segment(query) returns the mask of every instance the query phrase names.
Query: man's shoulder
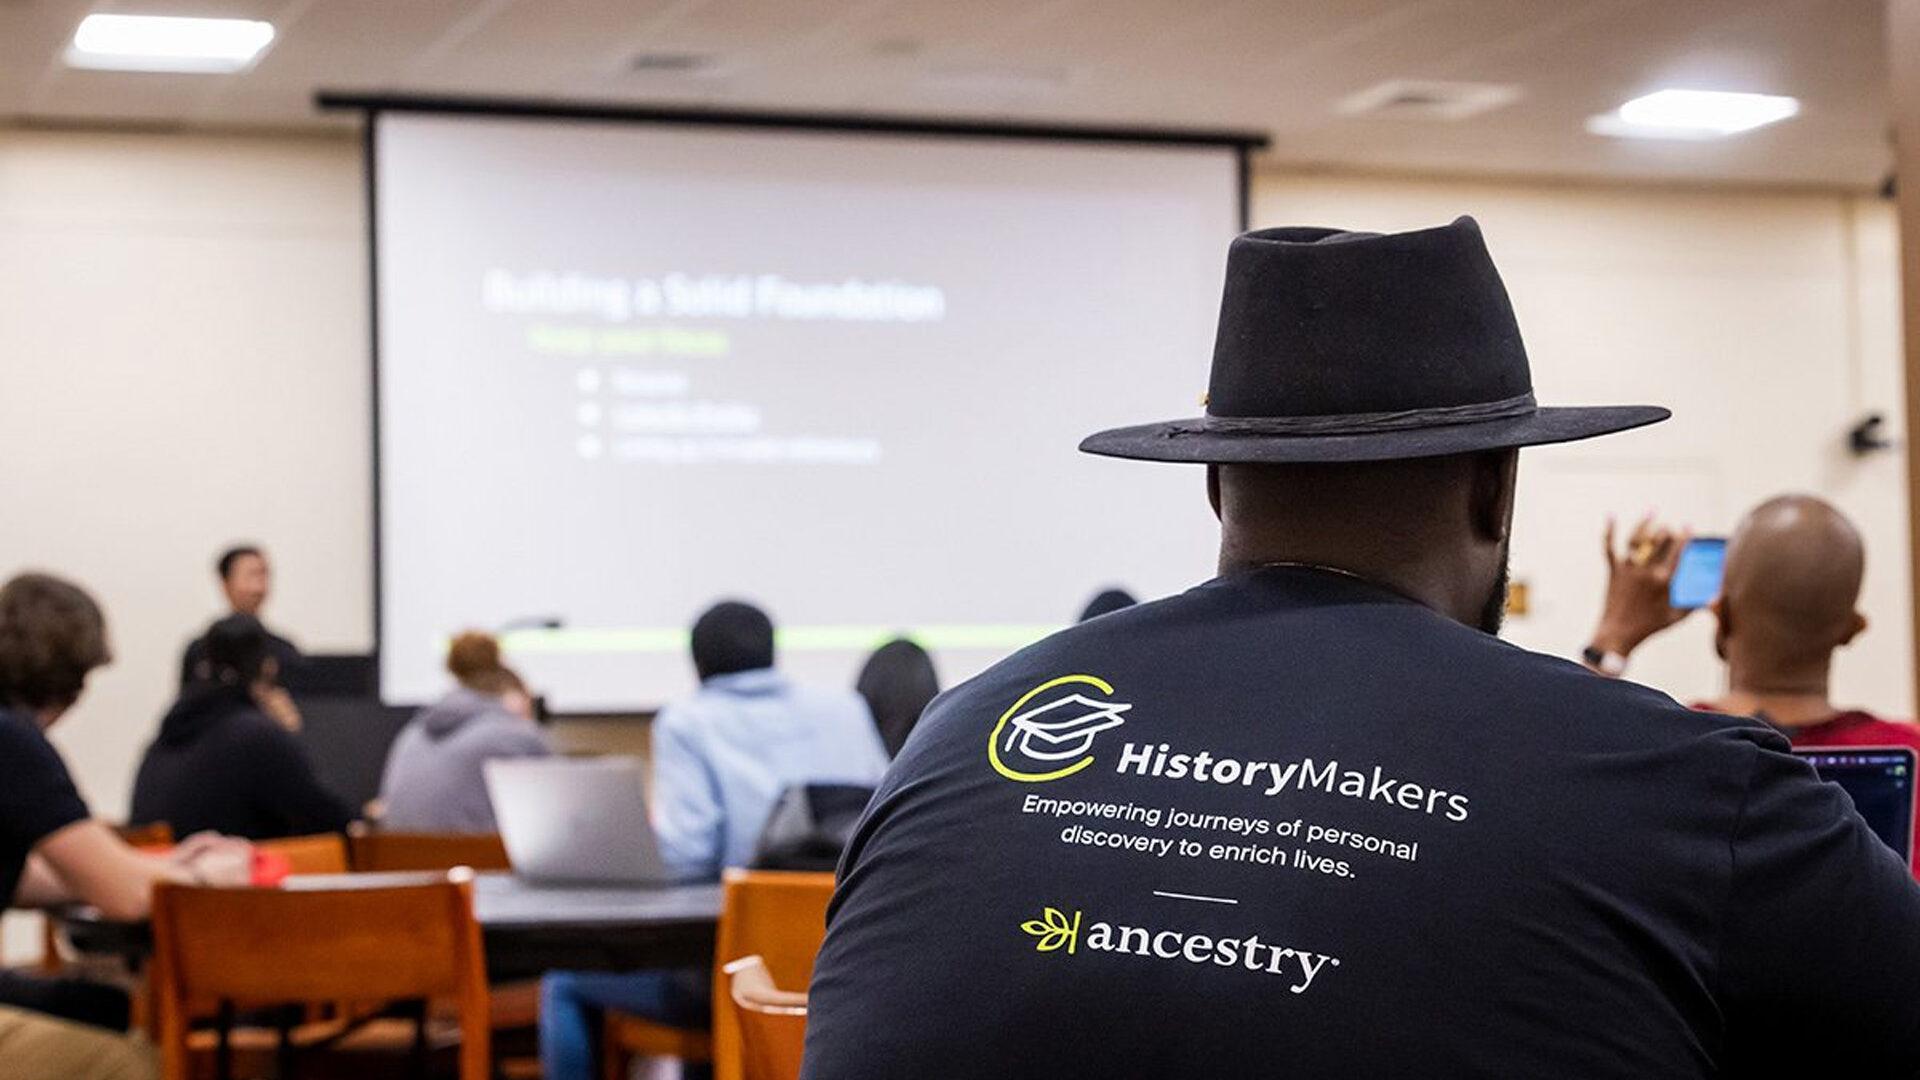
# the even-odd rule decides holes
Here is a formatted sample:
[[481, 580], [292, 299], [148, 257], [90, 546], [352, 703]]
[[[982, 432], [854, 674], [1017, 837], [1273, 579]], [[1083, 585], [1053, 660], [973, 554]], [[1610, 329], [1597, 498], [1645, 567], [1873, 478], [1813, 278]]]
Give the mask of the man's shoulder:
[[791, 698], [810, 711], [833, 715], [865, 715], [867, 710], [864, 699], [854, 690], [829, 686], [796, 685], [791, 688]]
[[1586, 723], [1597, 741], [1694, 738], [1734, 728], [1761, 742], [1776, 738], [1770, 727], [1748, 718], [1702, 714], [1647, 686], [1601, 676], [1568, 659], [1527, 649], [1410, 603], [1260, 612], [1223, 602], [1203, 587], [1065, 628], [1020, 650], [939, 696], [928, 708], [923, 723], [937, 724], [943, 715], [998, 712], [1048, 680], [1084, 676], [1209, 686], [1236, 678], [1250, 685], [1279, 683], [1349, 700], [1477, 700], [1486, 712], [1552, 717], [1556, 729], [1576, 734]]
[[49, 758], [58, 759], [57, 753], [41, 728], [24, 714], [8, 709], [0, 709], [0, 761], [10, 762], [29, 761], [37, 763]]
[[483, 752], [503, 751], [521, 754], [545, 752], [552, 749], [545, 736], [538, 727], [502, 709], [478, 718], [465, 730], [456, 733], [456, 737], [464, 737]]
[[1920, 726], [1912, 722], [1881, 717], [1863, 710], [1849, 710], [1824, 723], [1790, 732], [1794, 745], [1808, 747], [1835, 746], [1896, 746], [1920, 749]]
[[[0, 802], [5, 802], [8, 814], [26, 814], [50, 821], [57, 817], [71, 819], [86, 816], [62, 757], [37, 724], [24, 714], [0, 708], [0, 786]], [[0, 822], [0, 826], [16, 828], [17, 822]]]

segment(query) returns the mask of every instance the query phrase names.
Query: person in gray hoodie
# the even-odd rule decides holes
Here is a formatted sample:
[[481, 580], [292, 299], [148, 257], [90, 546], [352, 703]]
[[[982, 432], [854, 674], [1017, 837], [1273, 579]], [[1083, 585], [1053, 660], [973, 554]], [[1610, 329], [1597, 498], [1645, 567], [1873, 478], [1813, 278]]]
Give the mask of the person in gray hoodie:
[[388, 758], [381, 787], [382, 827], [401, 832], [491, 833], [498, 830], [483, 776], [484, 762], [494, 759], [550, 756], [552, 748], [532, 719], [532, 700], [518, 675], [502, 663], [498, 643], [491, 635], [471, 630], [458, 635], [450, 645], [447, 666], [459, 684], [441, 699], [423, 708], [399, 734]]

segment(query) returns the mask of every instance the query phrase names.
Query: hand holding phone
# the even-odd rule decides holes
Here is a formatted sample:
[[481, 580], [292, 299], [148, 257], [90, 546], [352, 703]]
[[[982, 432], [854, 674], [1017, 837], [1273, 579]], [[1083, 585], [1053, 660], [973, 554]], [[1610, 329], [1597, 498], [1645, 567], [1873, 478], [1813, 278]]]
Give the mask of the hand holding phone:
[[1643, 641], [1682, 620], [1693, 609], [1674, 606], [1671, 589], [1678, 564], [1691, 538], [1689, 531], [1659, 524], [1650, 513], [1638, 522], [1629, 533], [1623, 546], [1616, 543], [1616, 523], [1610, 518], [1602, 535], [1607, 567], [1607, 585], [1600, 620], [1587, 649], [1624, 661]]
[[1706, 606], [1719, 595], [1724, 570], [1726, 539], [1722, 537], [1695, 537], [1682, 549], [1669, 586], [1669, 602], [1676, 610], [1695, 610]]

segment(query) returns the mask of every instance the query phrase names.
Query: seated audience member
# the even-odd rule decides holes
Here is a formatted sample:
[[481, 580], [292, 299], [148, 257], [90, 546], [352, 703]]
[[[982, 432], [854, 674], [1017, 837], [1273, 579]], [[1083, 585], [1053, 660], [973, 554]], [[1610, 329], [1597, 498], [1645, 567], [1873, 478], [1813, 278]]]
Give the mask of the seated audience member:
[[[215, 563], [222, 591], [232, 614], [248, 615], [258, 620], [269, 596], [271, 579], [269, 563], [263, 550], [255, 545], [238, 545], [223, 552]], [[292, 641], [267, 630], [268, 641], [283, 681], [298, 669], [305, 659]], [[192, 681], [205, 660], [205, 635], [189, 643], [182, 658], [180, 680], [182, 688]]]
[[161, 723], [159, 733], [146, 752], [135, 780], [131, 814], [133, 823], [167, 822], [179, 833], [209, 829], [254, 840], [341, 831], [355, 818], [349, 806], [321, 783], [306, 752], [295, 737], [299, 715], [278, 710], [285, 697], [275, 682], [278, 664], [269, 634], [252, 615], [234, 614], [214, 623], [202, 641], [202, 661]]
[[1285, 228], [1248, 233], [1231, 244], [1206, 414], [1096, 433], [1081, 448], [1102, 455], [1205, 465], [1206, 493], [1221, 523], [1216, 577], [1181, 593], [1061, 630], [941, 695], [881, 784], [845, 855], [810, 984], [803, 1075], [811, 1080], [1294, 1077], [1557, 1077], [1683, 1080], [1747, 1076], [1920, 1077], [1920, 887], [1847, 803], [1759, 721], [1684, 709], [1658, 693], [1499, 641], [1522, 448], [1602, 435], [1665, 419], [1659, 408], [1539, 406], [1511, 305], [1473, 220], [1393, 235]]
[[930, 654], [915, 642], [902, 638], [883, 643], [869, 658], [858, 675], [855, 688], [868, 707], [889, 758], [897, 755], [925, 707], [939, 692], [938, 676]]
[[715, 881], [723, 868], [747, 865], [774, 801], [788, 786], [809, 781], [873, 785], [886, 769], [886, 754], [865, 703], [852, 691], [803, 688], [775, 669], [774, 630], [768, 615], [746, 603], [724, 601], [705, 612], [692, 628], [691, 649], [701, 686], [692, 696], [664, 707], [653, 727], [653, 788], [655, 825], [663, 858], [682, 879]]
[[[1882, 719], [1863, 709], [1837, 707], [1830, 698], [1832, 655], [1866, 629], [1867, 619], [1856, 609], [1863, 578], [1865, 555], [1861, 535], [1839, 509], [1812, 495], [1786, 495], [1767, 500], [1747, 514], [1729, 540], [1720, 595], [1708, 606], [1716, 623], [1715, 647], [1727, 670], [1728, 692], [1698, 706], [1718, 712], [1756, 716], [1784, 732], [1796, 746], [1901, 745], [1920, 748], [1920, 726]], [[1638, 645], [1692, 613], [1669, 605], [1669, 588], [1686, 535], [1644, 520], [1631, 534], [1624, 550], [1616, 550], [1611, 522], [1605, 536], [1609, 580], [1604, 611], [1585, 658], [1592, 669], [1618, 676]]]
[[[134, 851], [104, 824], [91, 819], [59, 756], [44, 734], [79, 698], [89, 671], [110, 661], [103, 616], [88, 594], [66, 581], [42, 574], [23, 574], [0, 586], [0, 909], [84, 901], [113, 919], [145, 919], [152, 886], [160, 880], [239, 884], [247, 880], [251, 854], [244, 843], [211, 836], [192, 836], [163, 857]], [[112, 988], [0, 970], [0, 1074], [11, 1080], [141, 1080], [156, 1074], [148, 1048], [123, 1034], [128, 1010], [125, 995]]]
[[[699, 617], [691, 633], [691, 651], [701, 686], [694, 694], [663, 709], [653, 724], [653, 817], [663, 859], [681, 879], [716, 880], [723, 868], [747, 866], [775, 802], [789, 786], [814, 782], [873, 786], [886, 769], [886, 754], [867, 709], [856, 693], [801, 688], [775, 669], [774, 628], [768, 616], [748, 603], [720, 602]], [[594, 1074], [589, 1009], [615, 1008], [681, 1027], [706, 1024], [709, 1002], [705, 969], [614, 974], [555, 972], [543, 978], [540, 1017], [541, 1056], [546, 1080], [584, 1080]]]
[[385, 766], [380, 797], [384, 806], [383, 827], [406, 831], [473, 833], [495, 833], [497, 825], [484, 780], [484, 762], [500, 758], [545, 757], [553, 750], [533, 720], [532, 700], [519, 676], [503, 664], [497, 641], [489, 634], [470, 630], [455, 637], [449, 648], [447, 666], [458, 685], [439, 700], [421, 710], [398, 735]]
[[1085, 622], [1094, 618], [1134, 606], [1139, 602], [1130, 592], [1117, 587], [1103, 590], [1091, 599], [1079, 615], [1078, 622]]

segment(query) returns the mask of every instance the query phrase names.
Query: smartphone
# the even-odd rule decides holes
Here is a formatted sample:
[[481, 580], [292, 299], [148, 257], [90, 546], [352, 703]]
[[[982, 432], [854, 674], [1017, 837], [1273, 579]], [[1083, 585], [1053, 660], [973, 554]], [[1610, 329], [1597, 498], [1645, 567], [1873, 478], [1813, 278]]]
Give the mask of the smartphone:
[[1681, 554], [1670, 584], [1669, 602], [1674, 608], [1688, 610], [1704, 607], [1719, 594], [1724, 566], [1726, 541], [1723, 537], [1696, 537], [1691, 539]]

